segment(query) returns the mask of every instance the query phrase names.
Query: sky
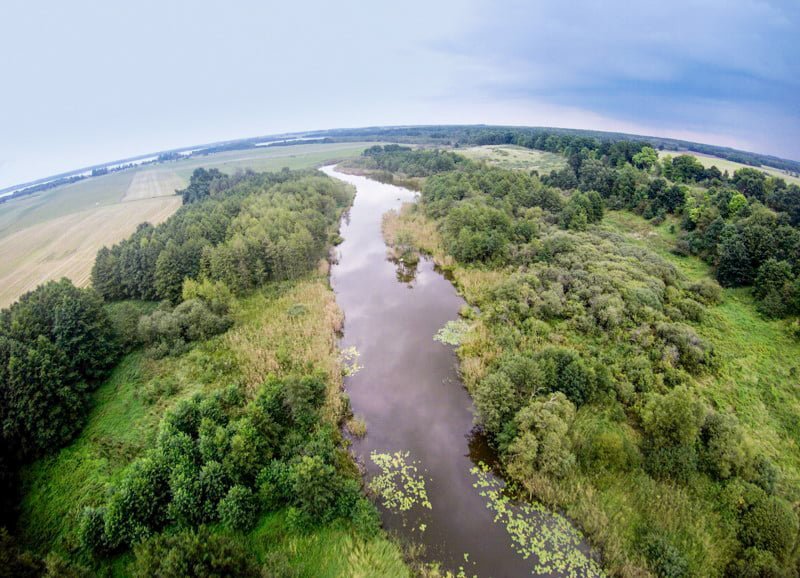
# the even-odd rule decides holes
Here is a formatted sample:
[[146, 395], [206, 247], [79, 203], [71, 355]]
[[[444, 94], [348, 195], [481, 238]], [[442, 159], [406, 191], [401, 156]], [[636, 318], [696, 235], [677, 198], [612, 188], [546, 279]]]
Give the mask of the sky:
[[330, 128], [406, 124], [498, 124], [586, 128], [673, 137], [800, 159], [800, 2], [765, 0], [603, 0], [406, 0], [402, 2], [356, 1], [190, 0], [4, 0], [0, 26], [0, 188], [101, 162], [203, 143], [277, 133]]

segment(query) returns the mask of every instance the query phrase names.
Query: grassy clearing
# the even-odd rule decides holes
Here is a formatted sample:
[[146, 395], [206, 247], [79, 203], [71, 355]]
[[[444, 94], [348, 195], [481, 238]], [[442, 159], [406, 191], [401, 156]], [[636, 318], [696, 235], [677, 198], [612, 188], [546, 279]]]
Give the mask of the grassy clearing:
[[[329, 388], [324, 419], [337, 422], [341, 414], [341, 373], [335, 335], [343, 320], [324, 276], [316, 274], [304, 280], [276, 284], [238, 301], [234, 309], [235, 325], [228, 333], [199, 344], [181, 357], [152, 360], [137, 352], [128, 356], [95, 394], [95, 403], [82, 433], [74, 442], [56, 454], [31, 465], [24, 473], [25, 498], [22, 504], [21, 537], [26, 546], [42, 554], [54, 550], [71, 558], [79, 557], [76, 531], [78, 517], [85, 506], [102, 503], [108, 487], [120, 478], [128, 464], [153, 444], [159, 422], [164, 413], [180, 400], [199, 392], [210, 392], [236, 383], [246, 390], [263, 381], [269, 373], [280, 376], [312, 366], [327, 372]], [[304, 535], [286, 530], [285, 511], [266, 514], [249, 534], [244, 537], [261, 562], [283, 560], [303, 576], [403, 576], [408, 574], [399, 549], [382, 535], [366, 541], [355, 537], [349, 525], [341, 521]], [[115, 575], [125, 576], [129, 554], [107, 562], [107, 569]]]
[[566, 164], [565, 158], [557, 154], [525, 148], [513, 145], [486, 145], [459, 150], [458, 152], [473, 160], [485, 161], [491, 165], [514, 170], [537, 170], [541, 174], [547, 174], [554, 170], [562, 169]]
[[712, 156], [694, 152], [682, 151], [658, 151], [659, 159], [669, 155], [673, 157], [684, 154], [694, 156], [704, 167], [708, 168], [715, 165], [722, 172], [728, 171], [731, 177], [735, 171], [742, 168], [758, 168], [758, 170], [765, 172], [772, 176], [783, 178], [788, 183], [792, 183], [800, 185], [800, 177], [789, 174], [779, 169], [764, 166], [756, 167]]

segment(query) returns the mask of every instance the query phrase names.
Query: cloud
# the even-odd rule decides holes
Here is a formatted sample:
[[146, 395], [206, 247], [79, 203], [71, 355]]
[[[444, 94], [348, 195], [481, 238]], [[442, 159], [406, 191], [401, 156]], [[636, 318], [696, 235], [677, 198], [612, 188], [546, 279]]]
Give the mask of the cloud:
[[10, 0], [0, 24], [0, 63], [5, 87], [0, 93], [0, 186], [104, 161], [180, 146], [282, 131], [398, 123], [473, 122], [566, 126], [678, 135], [800, 158], [800, 41], [795, 33], [800, 23], [800, 2], [721, 0], [620, 1], [558, 0], [410, 0], [398, 5], [364, 0], [276, 2], [230, 0], [223, 8], [210, 0], [115, 2], [92, 0], [22, 2]]

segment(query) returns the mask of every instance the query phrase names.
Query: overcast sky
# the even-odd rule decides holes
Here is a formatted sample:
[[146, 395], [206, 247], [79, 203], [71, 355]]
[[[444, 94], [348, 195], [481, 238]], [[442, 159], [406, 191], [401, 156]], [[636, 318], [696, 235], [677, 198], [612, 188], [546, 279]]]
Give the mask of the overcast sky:
[[800, 2], [740, 0], [624, 0], [501, 0], [308, 1], [229, 0], [223, 1], [3, 0], [0, 34], [0, 187], [84, 166], [150, 152], [213, 141], [299, 130], [393, 124], [478, 123], [592, 128], [677, 137], [800, 159]]

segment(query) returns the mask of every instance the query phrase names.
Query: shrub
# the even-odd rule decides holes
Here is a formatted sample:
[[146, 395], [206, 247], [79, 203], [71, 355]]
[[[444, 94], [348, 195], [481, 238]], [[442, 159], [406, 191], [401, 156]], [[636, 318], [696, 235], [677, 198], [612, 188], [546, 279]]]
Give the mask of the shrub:
[[657, 576], [664, 578], [683, 578], [689, 576], [689, 566], [688, 562], [683, 554], [663, 536], [655, 533], [651, 533], [645, 539], [643, 546], [643, 551], [648, 561], [650, 566]]
[[505, 423], [512, 418], [521, 405], [521, 401], [511, 380], [505, 373], [495, 372], [489, 374], [474, 387], [473, 398], [480, 420], [489, 432], [495, 435], [501, 431]]
[[698, 336], [690, 326], [678, 323], [659, 323], [656, 328], [657, 335], [667, 344], [675, 347], [678, 353], [678, 363], [688, 371], [694, 373], [698, 372], [701, 368], [711, 366], [713, 362], [713, 349], [709, 344]]
[[725, 571], [726, 578], [789, 578], [788, 574], [783, 570], [775, 558], [772, 553], [756, 548], [748, 548], [728, 565]]
[[735, 416], [711, 411], [706, 417], [700, 433], [701, 447], [701, 453], [700, 460], [704, 470], [716, 478], [722, 480], [726, 479], [738, 473], [744, 467], [746, 458], [740, 431]]
[[333, 518], [336, 504], [341, 485], [339, 477], [335, 469], [332, 465], [325, 463], [321, 457], [304, 455], [292, 466], [291, 475], [292, 498], [293, 504], [297, 511], [295, 525], [300, 527], [327, 522]]
[[554, 392], [558, 391], [562, 392], [578, 407], [590, 399], [594, 392], [595, 387], [593, 374], [583, 361], [578, 353], [570, 349], [550, 347], [536, 354], [535, 358], [542, 371], [544, 384], [548, 391]]
[[516, 476], [528, 477], [536, 471], [561, 478], [571, 470], [576, 460], [572, 451], [568, 433], [575, 416], [575, 407], [560, 391], [547, 398], [540, 398], [532, 401], [518, 413], [515, 419], [517, 426], [517, 436], [510, 445], [507, 452], [510, 460], [509, 470]]
[[640, 411], [642, 427], [647, 437], [645, 445], [646, 465], [651, 474], [661, 478], [671, 478], [682, 481], [686, 480], [696, 466], [696, 443], [705, 418], [705, 411], [702, 403], [696, 400], [686, 387], [678, 387], [665, 394], [650, 394], [644, 406]]
[[248, 530], [254, 525], [257, 512], [256, 502], [252, 492], [249, 488], [239, 485], [232, 486], [226, 496], [219, 502], [218, 509], [219, 519], [226, 526], [235, 530]]
[[777, 559], [782, 560], [789, 552], [796, 538], [798, 520], [790, 505], [786, 501], [774, 496], [769, 496], [759, 500], [742, 515], [739, 533], [739, 539], [745, 547], [752, 547], [771, 552]]
[[169, 354], [177, 354], [185, 351], [187, 343], [193, 341], [207, 339], [217, 334], [225, 332], [232, 325], [232, 320], [225, 314], [214, 313], [202, 299], [192, 299], [182, 303], [173, 309], [161, 308], [139, 320], [138, 333], [140, 341], [145, 345], [152, 356], [157, 357], [162, 357]]
[[108, 549], [109, 545], [105, 531], [105, 508], [101, 507], [86, 507], [82, 513], [79, 521], [78, 530], [78, 535], [80, 544], [83, 549], [93, 554], [102, 553]]
[[110, 498], [107, 507], [105, 518], [105, 532], [112, 547], [132, 544], [144, 538], [163, 527], [167, 520], [167, 506], [170, 498], [169, 489], [168, 471], [164, 463], [156, 453], [151, 454], [133, 463]]
[[231, 537], [222, 534], [212, 533], [203, 526], [196, 531], [185, 531], [175, 534], [163, 534], [150, 539], [136, 546], [134, 553], [135, 557], [130, 569], [133, 577], [148, 578], [156, 576], [160, 578], [210, 577], [229, 578], [259, 578], [260, 572], [255, 561], [240, 543]]
[[292, 468], [284, 462], [279, 460], [272, 460], [259, 474], [256, 483], [258, 490], [258, 496], [262, 507], [269, 511], [277, 509], [287, 503], [291, 495], [293, 482], [292, 477]]

